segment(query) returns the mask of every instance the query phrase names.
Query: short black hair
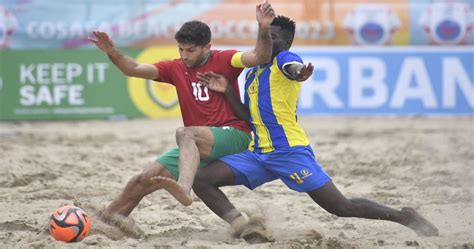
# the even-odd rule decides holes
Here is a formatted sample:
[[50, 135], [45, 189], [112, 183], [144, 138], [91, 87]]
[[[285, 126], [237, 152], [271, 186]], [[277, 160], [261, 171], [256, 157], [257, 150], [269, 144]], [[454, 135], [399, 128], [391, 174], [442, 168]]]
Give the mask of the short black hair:
[[276, 26], [280, 27], [283, 32], [284, 30], [284, 35], [289, 42], [290, 47], [294, 39], [296, 26], [295, 21], [294, 21], [289, 18], [288, 17], [279, 15], [280, 16], [275, 17], [272, 23], [271, 24], [272, 26]]
[[189, 21], [183, 24], [179, 30], [175, 33], [175, 38], [178, 43], [187, 43], [202, 46], [206, 45], [210, 43], [211, 37], [211, 31], [208, 25], [200, 21], [194, 20], [193, 21]]

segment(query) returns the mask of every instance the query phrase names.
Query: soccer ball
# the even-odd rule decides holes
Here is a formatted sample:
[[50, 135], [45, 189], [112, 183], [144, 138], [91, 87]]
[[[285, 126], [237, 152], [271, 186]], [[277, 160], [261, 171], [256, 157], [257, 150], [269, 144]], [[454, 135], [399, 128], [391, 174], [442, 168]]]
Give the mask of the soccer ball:
[[49, 219], [49, 229], [51, 236], [55, 239], [59, 241], [70, 242], [78, 242], [84, 239], [88, 234], [90, 230], [91, 222], [88, 215], [81, 208], [70, 205], [58, 208], [55, 212], [54, 211], [51, 215]]

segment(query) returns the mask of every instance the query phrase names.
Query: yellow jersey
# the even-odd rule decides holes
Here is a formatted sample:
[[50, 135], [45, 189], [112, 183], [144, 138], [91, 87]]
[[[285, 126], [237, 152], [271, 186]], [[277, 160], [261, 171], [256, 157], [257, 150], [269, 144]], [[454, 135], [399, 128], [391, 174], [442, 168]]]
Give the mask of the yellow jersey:
[[288, 51], [282, 51], [273, 59], [272, 63], [255, 67], [250, 70], [246, 76], [244, 103], [250, 110], [250, 121], [253, 132], [253, 139], [249, 146], [249, 150], [259, 153], [267, 153], [279, 149], [287, 148], [295, 146], [305, 146], [309, 145], [309, 141], [304, 131], [297, 122], [296, 108], [302, 83], [294, 80], [285, 70], [286, 66], [292, 64], [304, 64], [298, 55]]

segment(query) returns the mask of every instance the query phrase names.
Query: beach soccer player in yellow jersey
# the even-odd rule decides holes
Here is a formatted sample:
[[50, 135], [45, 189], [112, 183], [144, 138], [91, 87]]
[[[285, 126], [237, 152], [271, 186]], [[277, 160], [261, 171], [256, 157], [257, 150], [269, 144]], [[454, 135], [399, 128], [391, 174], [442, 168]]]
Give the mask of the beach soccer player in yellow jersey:
[[[200, 167], [206, 166], [209, 162], [222, 156], [236, 153], [246, 150], [250, 141], [250, 129], [247, 122], [237, 117], [228, 101], [222, 93], [211, 91], [205, 86], [198, 82], [197, 73], [208, 71], [216, 71], [229, 78], [233, 87], [238, 90], [237, 78], [245, 66], [253, 66], [270, 61], [271, 55], [271, 48], [270, 25], [275, 16], [271, 5], [267, 1], [256, 6], [256, 17], [258, 24], [258, 32], [256, 45], [254, 51], [240, 52], [236, 50], [211, 50], [211, 31], [208, 25], [199, 21], [189, 21], [182, 25], [175, 35], [180, 55], [179, 59], [158, 62], [154, 64], [140, 64], [117, 49], [109, 35], [103, 32], [93, 32], [94, 37], [89, 40], [98, 46], [124, 74], [128, 76], [153, 80], [174, 85], [176, 88], [185, 127], [178, 128], [176, 132], [176, 139], [178, 146], [163, 154], [141, 173], [131, 178], [120, 195], [111, 202], [101, 214], [102, 219], [109, 222], [112, 215], [117, 214], [128, 216], [138, 204], [143, 197], [161, 188], [169, 188], [172, 193], [176, 185], [174, 179], [178, 180], [178, 188], [186, 194], [177, 197], [185, 205], [190, 205], [192, 201], [190, 193], [196, 170]], [[150, 178], [155, 176], [161, 176], [157, 185]]]
[[[437, 228], [413, 209], [407, 207], [397, 210], [363, 198], [347, 199], [337, 188], [316, 159], [305, 133], [297, 122], [296, 111], [297, 102], [302, 82], [312, 75], [313, 68], [311, 64], [305, 65], [298, 55], [288, 51], [294, 39], [295, 23], [287, 17], [277, 16], [271, 24], [271, 33], [273, 45], [272, 62], [254, 67], [246, 74], [244, 104], [232, 101], [234, 110], [238, 115], [249, 120], [254, 136], [248, 151], [223, 157], [197, 173], [193, 187], [194, 191], [214, 213], [232, 225], [237, 234], [243, 230], [248, 222], [248, 218], [235, 208], [224, 194], [218, 187], [233, 185], [244, 185], [251, 189], [279, 178], [292, 190], [306, 193], [318, 204], [327, 211], [340, 217], [356, 217], [397, 222], [410, 228], [421, 236], [438, 236]], [[234, 91], [224, 76], [210, 72], [200, 75], [201, 81], [211, 89], [225, 93]]]

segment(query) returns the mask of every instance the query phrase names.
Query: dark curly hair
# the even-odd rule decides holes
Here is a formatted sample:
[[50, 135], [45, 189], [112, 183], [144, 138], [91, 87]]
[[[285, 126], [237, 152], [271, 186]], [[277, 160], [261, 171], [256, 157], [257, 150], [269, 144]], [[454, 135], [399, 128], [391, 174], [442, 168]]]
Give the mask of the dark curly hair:
[[295, 21], [294, 21], [289, 18], [288, 17], [279, 15], [280, 16], [275, 17], [271, 25], [280, 27], [286, 39], [289, 43], [290, 47], [294, 39], [296, 26]]
[[175, 33], [175, 38], [178, 43], [187, 43], [196, 45], [201, 46], [207, 45], [211, 39], [211, 31], [208, 25], [200, 21], [195, 20], [193, 21], [189, 21], [183, 24], [179, 30]]

